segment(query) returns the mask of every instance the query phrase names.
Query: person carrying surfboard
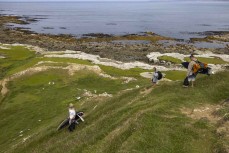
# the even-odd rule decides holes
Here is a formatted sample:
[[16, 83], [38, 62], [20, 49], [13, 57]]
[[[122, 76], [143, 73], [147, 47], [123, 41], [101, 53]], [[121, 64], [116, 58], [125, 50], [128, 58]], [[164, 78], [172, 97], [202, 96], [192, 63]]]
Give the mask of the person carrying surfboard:
[[[194, 87], [194, 83], [196, 78], [196, 74], [197, 74], [195, 71], [194, 67], [197, 61], [198, 61], [194, 56], [192, 53], [190, 56], [190, 59], [191, 61], [188, 66], [187, 73], [188, 82], [191, 82], [191, 87]], [[183, 85], [185, 86], [183, 87], [189, 87], [187, 86]]]
[[69, 127], [68, 128], [71, 133], [75, 128], [75, 125], [76, 121], [75, 120], [76, 112], [73, 104], [71, 102], [69, 105]]
[[156, 69], [158, 68], [154, 67], [153, 70], [154, 72], [152, 78], [152, 82], [153, 86], [157, 85], [159, 80], [163, 79], [161, 78], [163, 77], [161, 72]]

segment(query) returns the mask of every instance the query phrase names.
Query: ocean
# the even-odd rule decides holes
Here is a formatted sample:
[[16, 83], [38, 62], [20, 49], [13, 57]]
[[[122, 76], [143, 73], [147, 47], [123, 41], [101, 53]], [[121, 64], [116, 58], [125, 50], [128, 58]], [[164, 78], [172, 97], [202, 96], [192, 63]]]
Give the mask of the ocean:
[[28, 28], [38, 33], [59, 34], [71, 34], [77, 36], [90, 33], [102, 33], [120, 35], [145, 32], [147, 31], [151, 31], [161, 35], [182, 39], [188, 39], [192, 37], [204, 37], [199, 33], [206, 31], [229, 31], [229, 1], [210, 1], [206, 0], [202, 1], [180, 1], [176, 0], [166, 1], [154, 1], [143, 2], [76, 2], [0, 2], [0, 14], [11, 15], [15, 15], [36, 18], [39, 20], [28, 25], [13, 25], [19, 27]]

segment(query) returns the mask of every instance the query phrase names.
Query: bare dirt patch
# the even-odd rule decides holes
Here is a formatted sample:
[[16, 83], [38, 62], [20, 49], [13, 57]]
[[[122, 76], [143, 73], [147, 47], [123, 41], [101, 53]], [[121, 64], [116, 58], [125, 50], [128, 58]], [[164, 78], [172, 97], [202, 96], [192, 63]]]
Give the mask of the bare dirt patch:
[[145, 88], [140, 91], [140, 94], [147, 95], [151, 93], [153, 89], [153, 87], [147, 87], [149, 88]]
[[216, 127], [215, 131], [218, 141], [222, 146], [222, 147], [219, 152], [226, 153], [228, 153], [229, 151], [229, 122], [227, 118], [225, 120], [225, 116], [229, 114], [225, 112], [224, 116], [223, 114], [219, 115], [219, 111], [222, 109], [227, 109], [229, 108], [227, 103], [227, 99], [223, 104], [219, 105], [207, 105], [199, 107], [194, 109], [186, 108], [182, 108], [181, 111], [182, 113], [195, 120], [206, 119]]
[[107, 94], [109, 93], [105, 92], [101, 94], [96, 94], [89, 91], [84, 91], [86, 92], [82, 95], [85, 97], [95, 98], [100, 97], [113, 97], [113, 95], [111, 94]]
[[10, 48], [3, 46], [0, 45], [0, 49], [6, 50], [10, 49]]
[[201, 106], [197, 108], [192, 109], [188, 108], [183, 108], [182, 107], [181, 112], [184, 114], [193, 119], [198, 120], [204, 118], [208, 119], [210, 122], [215, 123], [221, 119], [219, 116], [213, 114], [215, 113], [215, 112], [221, 108], [223, 107], [219, 105], [204, 105], [206, 106]]
[[70, 65], [64, 68], [62, 68], [68, 70], [69, 74], [70, 75], [74, 75], [75, 73], [76, 72], [82, 70], [87, 70], [91, 72], [93, 72], [97, 74], [103, 73], [102, 72], [102, 71], [99, 66], [90, 66], [84, 65], [74, 64], [70, 64]]
[[4, 97], [8, 91], [7, 86], [6, 88], [7, 82], [10, 80], [6, 79], [3, 79], [5, 80], [0, 81], [0, 85], [2, 86], [1, 93]]

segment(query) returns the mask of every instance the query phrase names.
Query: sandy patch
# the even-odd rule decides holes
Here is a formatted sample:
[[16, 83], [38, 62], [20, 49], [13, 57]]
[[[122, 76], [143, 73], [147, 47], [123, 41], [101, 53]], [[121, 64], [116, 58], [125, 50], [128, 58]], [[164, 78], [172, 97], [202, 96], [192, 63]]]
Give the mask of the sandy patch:
[[68, 70], [69, 74], [70, 75], [74, 75], [75, 73], [76, 72], [81, 70], [85, 70], [96, 73], [97, 74], [101, 74], [102, 72], [102, 71], [99, 66], [96, 65], [94, 66], [81, 65], [77, 64], [70, 64], [70, 65], [64, 68], [62, 68]]
[[206, 106], [202, 106], [198, 108], [193, 109], [187, 108], [183, 108], [182, 107], [181, 112], [184, 114], [193, 119], [198, 120], [204, 118], [208, 119], [210, 122], [217, 123], [221, 118], [215, 115], [214, 116], [214, 112], [215, 112], [221, 108], [223, 107], [219, 105], [204, 105]]
[[1, 93], [4, 97], [8, 91], [8, 88], [6, 87], [7, 83], [9, 80], [10, 79], [4, 79], [0, 81], [0, 85], [2, 86]]
[[122, 77], [120, 78], [124, 80], [122, 84], [126, 84], [133, 81], [137, 81], [137, 79], [132, 77]]
[[105, 92], [101, 94], [93, 94], [93, 93], [89, 91], [85, 91], [83, 95], [83, 97], [97, 98], [98, 97], [113, 97], [113, 95], [111, 94], [107, 94], [109, 93]]
[[222, 141], [223, 149], [226, 151], [224, 152], [229, 152], [229, 142], [228, 144], [229, 136], [229, 122], [227, 118], [225, 121], [225, 116], [229, 114], [225, 112], [225, 114], [223, 115], [217, 115], [217, 112], [221, 109], [226, 109], [228, 108], [228, 104], [226, 99], [223, 104], [219, 105], [207, 105], [199, 107], [194, 109], [186, 108], [182, 108], [181, 111], [182, 113], [195, 120], [204, 119], [206, 119], [212, 123], [216, 128], [215, 132], [218, 137], [219, 140]]
[[153, 73], [154, 72], [144, 72], [139, 74], [141, 75], [139, 76], [141, 76], [145, 78], [152, 79]]
[[145, 88], [140, 91], [140, 94], [147, 95], [151, 93], [153, 89], [153, 87], [149, 87], [151, 88]]
[[4, 44], [0, 43], [0, 45], [3, 45], [6, 49], [10, 49], [12, 47], [17, 46], [21, 46], [26, 48], [32, 51], [34, 51], [38, 53], [42, 53], [46, 51], [46, 50], [37, 46], [30, 45], [24, 44], [14, 43], [16, 44]]
[[7, 50], [11, 49], [10, 48], [3, 46], [0, 45], [0, 49]]

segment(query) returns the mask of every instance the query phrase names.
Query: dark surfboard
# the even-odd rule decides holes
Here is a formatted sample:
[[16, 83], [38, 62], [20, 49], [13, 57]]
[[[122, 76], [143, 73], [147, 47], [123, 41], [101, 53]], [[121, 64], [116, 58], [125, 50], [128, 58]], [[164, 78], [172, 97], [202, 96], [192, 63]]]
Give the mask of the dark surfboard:
[[[199, 71], [197, 72], [200, 74], [205, 74], [210, 75], [211, 68], [207, 67], [208, 68], [202, 69]], [[181, 63], [183, 67], [184, 66], [187, 70], [188, 68], [189, 62], [183, 62]]]
[[[69, 126], [69, 119], [68, 118], [64, 120], [63, 120], [58, 127], [57, 130], [60, 130], [68, 126]], [[84, 121], [82, 117], [84, 114], [83, 112], [77, 112], [75, 118], [76, 121], [80, 121], [78, 120]]]
[[58, 126], [57, 130], [60, 130], [68, 126], [69, 124], [69, 119], [65, 119], [65, 120], [61, 122], [62, 123]]
[[183, 62], [181, 63], [187, 70], [188, 68], [189, 62]]

